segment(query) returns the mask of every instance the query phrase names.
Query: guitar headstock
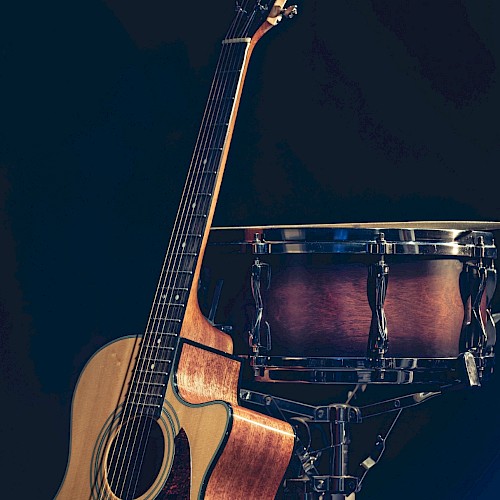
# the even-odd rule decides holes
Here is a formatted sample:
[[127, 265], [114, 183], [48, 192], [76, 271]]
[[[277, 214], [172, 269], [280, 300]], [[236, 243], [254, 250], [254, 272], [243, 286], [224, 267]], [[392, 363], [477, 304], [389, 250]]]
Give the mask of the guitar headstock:
[[268, 31], [279, 23], [283, 17], [290, 18], [297, 14], [297, 6], [293, 5], [285, 8], [286, 0], [236, 0], [236, 15], [230, 28], [225, 38], [226, 40], [235, 39], [251, 39], [254, 44]]

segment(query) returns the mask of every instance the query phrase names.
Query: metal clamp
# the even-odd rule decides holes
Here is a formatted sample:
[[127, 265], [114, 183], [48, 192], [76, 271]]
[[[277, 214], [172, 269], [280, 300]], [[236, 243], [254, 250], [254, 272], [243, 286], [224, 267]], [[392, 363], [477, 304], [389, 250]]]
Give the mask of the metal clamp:
[[270, 244], [264, 241], [263, 235], [260, 233], [255, 233], [254, 235], [254, 239], [252, 243], [252, 252], [256, 255], [269, 254], [271, 250]]
[[395, 249], [394, 243], [387, 242], [385, 238], [385, 234], [381, 231], [377, 236], [377, 237], [375, 242], [368, 242], [366, 245], [366, 249], [367, 253], [376, 255], [380, 255], [393, 254]]

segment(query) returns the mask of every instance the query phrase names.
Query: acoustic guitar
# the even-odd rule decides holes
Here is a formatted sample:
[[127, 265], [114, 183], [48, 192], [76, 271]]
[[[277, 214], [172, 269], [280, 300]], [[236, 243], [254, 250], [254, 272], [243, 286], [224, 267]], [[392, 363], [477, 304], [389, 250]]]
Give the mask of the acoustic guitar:
[[[147, 325], [143, 335], [121, 338], [100, 349], [87, 363], [77, 383], [72, 404], [70, 452], [65, 476], [56, 496], [57, 500], [117, 500], [179, 498], [200, 499], [259, 499], [274, 498], [289, 462], [294, 444], [293, 429], [286, 423], [240, 406], [238, 401], [239, 361], [232, 354], [232, 339], [212, 325], [200, 312], [196, 291], [202, 259], [222, 178], [245, 76], [252, 51], [261, 37], [285, 16], [290, 17], [296, 12], [295, 7], [284, 8], [285, 1], [242, 0], [236, 4], [236, 13], [224, 40], [196, 144]], [[184, 463], [178, 464], [175, 446], [184, 442]], [[175, 482], [187, 483], [187, 492], [181, 493]]]

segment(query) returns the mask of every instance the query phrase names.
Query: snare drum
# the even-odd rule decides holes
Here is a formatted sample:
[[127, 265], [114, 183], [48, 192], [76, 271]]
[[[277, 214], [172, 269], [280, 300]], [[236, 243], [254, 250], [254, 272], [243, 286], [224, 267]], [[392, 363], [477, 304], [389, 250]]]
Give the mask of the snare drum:
[[[393, 223], [378, 224], [212, 228], [203, 263], [202, 290], [211, 294], [219, 282], [217, 313], [210, 318], [217, 324], [232, 328], [236, 354], [249, 357], [258, 380], [281, 381], [286, 371], [285, 381], [307, 381], [330, 374], [323, 382], [345, 381], [345, 375], [339, 378], [335, 373], [355, 367], [358, 382], [360, 370], [376, 367], [391, 369], [416, 373], [421, 366], [429, 368], [466, 352], [479, 356], [491, 354], [495, 338], [495, 327], [488, 307], [497, 281], [494, 263], [496, 252], [492, 233], [443, 223], [414, 223], [407, 225]], [[210, 316], [208, 304], [204, 311]], [[366, 381], [374, 381], [371, 374]]]

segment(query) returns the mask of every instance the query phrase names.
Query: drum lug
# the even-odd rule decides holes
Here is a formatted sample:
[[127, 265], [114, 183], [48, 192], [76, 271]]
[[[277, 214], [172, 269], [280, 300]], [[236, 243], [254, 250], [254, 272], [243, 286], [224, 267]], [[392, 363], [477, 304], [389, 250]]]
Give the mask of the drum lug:
[[486, 301], [486, 317], [485, 328], [487, 335], [487, 339], [486, 346], [491, 349], [495, 346], [496, 342], [496, 324], [493, 317], [491, 310], [491, 302], [496, 289], [497, 281], [497, 273], [492, 264], [487, 271], [487, 276], [485, 289]]
[[484, 238], [483, 236], [479, 236], [477, 240], [477, 244], [474, 247], [474, 257], [475, 257], [482, 260], [485, 256], [485, 247]]
[[263, 321], [264, 307], [261, 290], [261, 285], [265, 276], [267, 290], [270, 286], [271, 274], [271, 269], [270, 265], [256, 258], [252, 266], [251, 275], [251, 289], [255, 304], [255, 319], [249, 334], [249, 344], [255, 356], [259, 356], [262, 349], [268, 352], [271, 348], [271, 339], [270, 326], [267, 321]]
[[[461, 352], [471, 351], [475, 354], [481, 355], [486, 351], [493, 349], [496, 339], [496, 327], [491, 314], [490, 304], [496, 286], [497, 278], [496, 270], [493, 266], [487, 267], [481, 258], [476, 262], [465, 262], [461, 278], [461, 292], [465, 313], [461, 336], [460, 347]], [[481, 245], [478, 246], [478, 253], [480, 254]]]
[[388, 283], [389, 271], [389, 267], [384, 259], [384, 255], [380, 255], [379, 261], [371, 265], [368, 270], [367, 291], [369, 304], [372, 312], [372, 316], [369, 334], [367, 352], [368, 358], [375, 360], [383, 358], [388, 348], [388, 333], [386, 316], [384, 310], [384, 306]]

